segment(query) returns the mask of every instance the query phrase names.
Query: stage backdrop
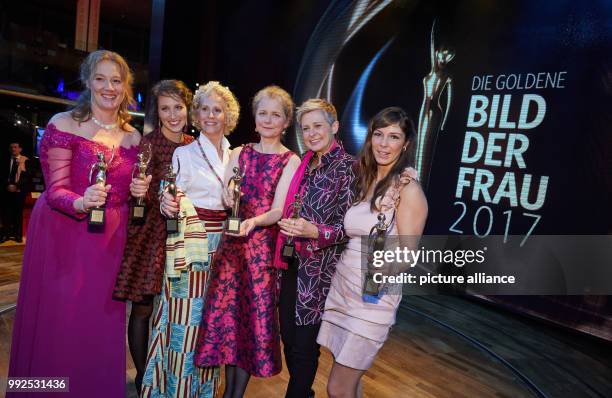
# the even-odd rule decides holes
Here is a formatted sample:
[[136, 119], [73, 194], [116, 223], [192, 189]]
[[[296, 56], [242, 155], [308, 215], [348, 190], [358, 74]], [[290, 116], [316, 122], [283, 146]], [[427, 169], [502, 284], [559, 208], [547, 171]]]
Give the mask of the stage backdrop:
[[[341, 138], [346, 148], [356, 155], [365, 139], [368, 119], [385, 106], [399, 105], [411, 113], [417, 128], [416, 165], [429, 202], [428, 234], [502, 235], [565, 234], [609, 234], [612, 230], [612, 5], [609, 1], [430, 1], [334, 1], [317, 24], [304, 51], [294, 90], [297, 104], [309, 97], [326, 97], [336, 105], [341, 115]], [[610, 304], [608, 298], [571, 299], [519, 298], [506, 297], [489, 299], [610, 339]], [[293, 135], [291, 145], [304, 151], [299, 134]]]

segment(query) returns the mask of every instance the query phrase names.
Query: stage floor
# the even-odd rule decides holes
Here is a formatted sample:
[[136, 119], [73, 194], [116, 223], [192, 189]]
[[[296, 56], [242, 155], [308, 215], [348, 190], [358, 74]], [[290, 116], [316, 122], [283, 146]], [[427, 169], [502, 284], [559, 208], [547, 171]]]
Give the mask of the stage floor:
[[[581, 397], [612, 397], [612, 349], [610, 344], [507, 312], [480, 302], [459, 297], [443, 296], [406, 296], [403, 301], [396, 324], [373, 366], [363, 378], [365, 397]], [[23, 246], [0, 247], [0, 380], [6, 380], [13, 318]], [[246, 393], [246, 397], [283, 397], [288, 378], [288, 373], [284, 369], [281, 374], [268, 379], [252, 378]], [[328, 350], [323, 350], [314, 387], [317, 397], [324, 397], [326, 381], [333, 359]], [[130, 356], [126, 353], [128, 364], [126, 379], [126, 397], [137, 397], [133, 385], [134, 369]]]

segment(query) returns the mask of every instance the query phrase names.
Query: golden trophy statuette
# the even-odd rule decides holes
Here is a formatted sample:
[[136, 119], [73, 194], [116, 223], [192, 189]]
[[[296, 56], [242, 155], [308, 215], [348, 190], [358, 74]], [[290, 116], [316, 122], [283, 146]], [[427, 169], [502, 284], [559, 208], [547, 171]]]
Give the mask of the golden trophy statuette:
[[234, 167], [233, 170], [234, 174], [231, 178], [230, 183], [233, 182], [233, 190], [232, 188], [233, 200], [234, 202], [232, 207], [231, 216], [227, 218], [226, 228], [226, 232], [234, 234], [239, 234], [240, 230], [241, 220], [239, 216], [239, 209], [241, 193], [240, 189], [240, 185], [242, 180], [242, 176], [240, 174], [240, 170], [238, 167]]
[[368, 261], [363, 289], [363, 295], [373, 296], [375, 297], [379, 295], [381, 284], [374, 282], [374, 274], [375, 268], [372, 263], [374, 254], [375, 251], [384, 250], [385, 244], [386, 233], [389, 226], [385, 224], [386, 217], [383, 213], [379, 213], [377, 223], [371, 230], [368, 239]]
[[[293, 258], [295, 258], [295, 245], [292, 236], [289, 236], [283, 246], [281, 251], [281, 255], [284, 261], [290, 263]], [[290, 218], [293, 220], [297, 220], [300, 216], [300, 212], [303, 205], [299, 194], [294, 195], [294, 201], [291, 205], [292, 211]]]
[[[138, 162], [133, 165], [132, 177], [133, 179], [136, 171], [136, 177], [144, 180], [146, 177], [146, 172], [152, 156], [151, 146], [148, 142], [137, 155]], [[146, 207], [144, 201], [144, 196], [142, 197], [138, 197], [132, 207], [130, 213], [130, 217], [133, 223], [140, 223], [144, 222], [144, 219]]]
[[[108, 167], [114, 157], [114, 147], [113, 149], [110, 160], [106, 162], [103, 152], [99, 151], [97, 153], [97, 162], [92, 165], [90, 169], [89, 178], [90, 184], [98, 184], [102, 186], [106, 186]], [[105, 205], [93, 207], [89, 210], [88, 221], [88, 225], [92, 227], [100, 227], [104, 226], [105, 220]]]
[[[175, 174], [173, 170], [172, 164], [169, 164], [167, 173], [164, 177], [164, 189], [169, 193], [176, 199], [177, 192], [176, 179], [177, 175], [180, 170], [180, 162], [179, 164], [179, 170]], [[178, 214], [173, 217], [166, 218], [166, 230], [168, 234], [173, 234], [179, 232], [179, 218]]]
[[415, 166], [419, 173], [419, 180], [424, 188], [428, 188], [430, 175], [439, 134], [444, 130], [452, 103], [453, 82], [449, 72], [449, 65], [455, 56], [455, 51], [444, 46], [439, 46], [435, 44], [436, 21], [434, 21], [430, 35], [430, 56], [431, 70], [423, 79], [424, 95], [419, 115], [417, 131]]

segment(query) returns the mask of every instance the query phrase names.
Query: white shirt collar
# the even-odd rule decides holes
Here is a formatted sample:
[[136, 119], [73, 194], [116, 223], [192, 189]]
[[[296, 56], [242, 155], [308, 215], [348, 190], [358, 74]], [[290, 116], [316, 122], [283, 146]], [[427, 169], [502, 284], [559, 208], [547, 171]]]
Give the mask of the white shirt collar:
[[[212, 143], [208, 137], [204, 134], [201, 131], [198, 138], [203, 146], [209, 145], [209, 146], [214, 148]], [[221, 147], [222, 151], [224, 151], [228, 150], [230, 146], [229, 142], [225, 136], [224, 135], [221, 141]]]

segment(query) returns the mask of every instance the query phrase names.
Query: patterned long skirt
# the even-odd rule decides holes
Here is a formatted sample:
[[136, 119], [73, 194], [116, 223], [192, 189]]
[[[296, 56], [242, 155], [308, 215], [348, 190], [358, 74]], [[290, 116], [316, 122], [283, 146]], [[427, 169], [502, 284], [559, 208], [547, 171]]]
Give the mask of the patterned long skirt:
[[[143, 380], [141, 397], [161, 398], [180, 397], [214, 398], [219, 386], [220, 372], [219, 367], [198, 368], [194, 363], [194, 354], [201, 321], [209, 275], [208, 265], [207, 267], [193, 267], [181, 272], [180, 278], [170, 278], [164, 277], [159, 306], [154, 319], [151, 341], [147, 358], [147, 364]], [[226, 212], [196, 208], [199, 217], [204, 223], [208, 239], [209, 261], [210, 265], [221, 238], [223, 221], [226, 217]]]

